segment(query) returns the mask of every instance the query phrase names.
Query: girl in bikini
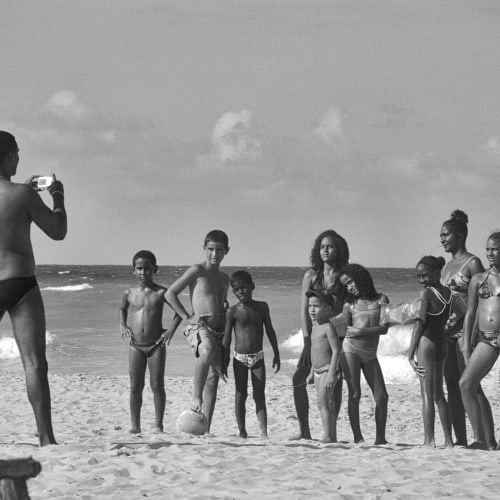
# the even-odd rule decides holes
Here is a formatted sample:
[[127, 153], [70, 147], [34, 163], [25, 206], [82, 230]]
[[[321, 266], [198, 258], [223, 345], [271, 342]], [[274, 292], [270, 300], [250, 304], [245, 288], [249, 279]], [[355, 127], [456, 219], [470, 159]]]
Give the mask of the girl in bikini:
[[348, 264], [342, 269], [341, 282], [346, 288], [349, 295], [342, 314], [348, 324], [341, 355], [341, 367], [348, 386], [349, 397], [348, 402], [348, 410], [350, 423], [355, 443], [364, 442], [359, 423], [359, 406], [361, 394], [360, 377], [362, 371], [376, 402], [375, 418], [376, 422], [376, 435], [375, 444], [386, 444], [385, 433], [387, 414], [388, 397], [382, 372], [377, 357], [377, 349], [380, 335], [387, 333], [387, 326], [380, 326], [380, 314], [381, 306], [389, 302], [386, 296], [377, 292], [370, 274], [367, 269], [357, 264]]
[[[455, 433], [456, 445], [467, 446], [465, 411], [459, 385], [459, 381], [465, 367], [463, 355], [463, 324], [467, 303], [468, 289], [472, 276], [485, 270], [480, 259], [466, 250], [466, 242], [468, 231], [468, 215], [460, 210], [454, 210], [447, 221], [443, 223], [440, 234], [441, 243], [445, 251], [453, 256], [446, 264], [441, 275], [441, 282], [451, 290], [453, 295], [452, 309], [447, 328], [448, 355], [445, 361], [444, 372], [453, 427]], [[486, 429], [491, 425], [492, 419], [491, 408], [480, 386], [477, 395], [483, 417], [483, 425]]]
[[445, 447], [453, 447], [451, 431], [451, 417], [448, 405], [443, 390], [443, 381], [444, 363], [447, 353], [447, 346], [445, 334], [445, 327], [450, 315], [452, 296], [451, 290], [440, 282], [440, 273], [445, 263], [444, 257], [425, 256], [419, 262], [416, 268], [418, 281], [424, 288], [420, 295], [422, 302], [422, 309], [421, 314], [425, 319], [416, 321], [412, 334], [408, 357], [410, 364], [419, 377], [421, 388], [423, 421], [424, 425], [424, 446], [435, 447], [434, 429], [435, 413], [434, 403], [437, 405], [445, 439]]
[[[307, 381], [311, 368], [311, 341], [310, 336], [312, 325], [308, 309], [308, 299], [305, 293], [311, 290], [329, 293], [334, 300], [334, 307], [328, 309], [331, 316], [341, 313], [344, 301], [345, 291], [340, 282], [340, 268], [349, 261], [349, 251], [347, 242], [343, 237], [333, 230], [326, 230], [318, 235], [313, 246], [310, 259], [311, 267], [305, 272], [302, 283], [301, 320], [302, 331], [304, 338], [304, 347], [298, 362], [297, 368], [293, 376], [293, 394], [300, 429], [299, 434], [290, 439], [311, 439], [308, 416], [309, 412], [309, 404], [307, 392]], [[335, 386], [335, 402], [337, 414], [340, 408], [342, 393], [342, 378]]]
[[[469, 448], [488, 449], [495, 449], [494, 425], [492, 419], [485, 426], [485, 419], [476, 396], [481, 381], [490, 371], [498, 357], [500, 348], [500, 232], [495, 232], [488, 239], [486, 249], [487, 258], [491, 269], [473, 276], [469, 288], [468, 301], [464, 324], [464, 347], [463, 352], [466, 363], [466, 368], [460, 380], [460, 387], [466, 411], [471, 423], [475, 440]], [[473, 332], [475, 321], [479, 331], [478, 342], [472, 352]]]

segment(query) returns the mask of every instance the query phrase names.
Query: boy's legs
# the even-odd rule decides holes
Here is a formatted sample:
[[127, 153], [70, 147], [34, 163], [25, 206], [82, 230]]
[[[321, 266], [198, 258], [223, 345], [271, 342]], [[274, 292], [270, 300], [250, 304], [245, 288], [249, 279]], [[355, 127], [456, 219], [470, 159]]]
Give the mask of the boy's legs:
[[248, 367], [233, 357], [233, 370], [235, 381], [235, 413], [240, 437], [247, 438], [246, 423], [246, 418], [245, 420], [246, 412], [245, 404], [248, 393]]
[[44, 308], [39, 288], [36, 286], [30, 290], [10, 312], [14, 337], [19, 349], [25, 373], [26, 384], [28, 397], [34, 412], [40, 445], [56, 444], [52, 428], [51, 411], [51, 401], [48, 377], [48, 366], [45, 353], [46, 347], [46, 329]]
[[448, 404], [443, 390], [444, 368], [444, 362], [445, 356], [438, 352], [435, 364], [434, 393], [434, 400], [438, 407], [439, 416], [443, 430], [445, 441], [445, 447], [453, 447], [453, 442], [451, 432], [451, 417]]
[[328, 389], [325, 385], [325, 381], [327, 376], [327, 371], [319, 375], [315, 375], [315, 385], [317, 392], [317, 403], [323, 427], [323, 435], [322, 442], [336, 442], [336, 435], [332, 435], [332, 432], [335, 428], [335, 415], [334, 413], [335, 409], [333, 399], [333, 387]]
[[215, 405], [216, 401], [218, 387], [219, 377], [219, 373], [212, 367], [214, 366], [209, 366], [208, 376], [207, 376], [203, 393], [203, 403], [202, 412], [206, 415], [207, 419], [207, 433], [209, 433]]
[[163, 420], [165, 409], [166, 395], [165, 391], [164, 378], [165, 371], [166, 349], [164, 345], [155, 350], [154, 354], [148, 359], [148, 364], [150, 375], [150, 386], [152, 390], [154, 398], [155, 417], [154, 432], [163, 432]]
[[360, 380], [361, 368], [361, 361], [357, 355], [352, 353], [341, 353], [341, 357], [340, 360], [343, 374], [348, 386], [348, 411], [350, 423], [352, 430], [355, 443], [364, 442], [364, 439], [361, 432], [359, 418], [359, 406], [361, 394]]
[[376, 435], [375, 444], [378, 445], [387, 443], [385, 434], [387, 418], [388, 396], [382, 371], [378, 359], [363, 363], [362, 368], [365, 378], [372, 391], [375, 400], [376, 408], [375, 412], [376, 430]]
[[428, 338], [421, 336], [417, 350], [417, 364], [425, 369], [425, 377], [419, 377], [421, 387], [422, 409], [424, 428], [424, 446], [435, 447], [434, 428], [435, 419], [434, 394], [435, 361], [436, 347]]
[[[191, 409], [195, 411], [201, 411], [204, 406], [203, 401], [208, 375], [213, 370], [212, 366], [221, 356], [221, 347], [213, 335], [200, 325], [198, 330], [199, 342], [197, 346], [198, 357], [196, 357], [194, 375], [194, 390], [193, 401]], [[213, 374], [210, 374], [212, 389], [206, 393], [209, 398], [213, 391], [217, 392], [218, 376], [215, 381]], [[215, 404], [215, 400], [207, 405], [212, 408]], [[204, 411], [208, 419], [209, 415]]]
[[267, 429], [267, 411], [265, 397], [266, 372], [264, 359], [260, 359], [251, 369], [251, 376], [253, 391], [253, 397], [255, 402], [257, 419], [259, 423], [260, 430], [262, 438], [268, 438]]
[[130, 401], [131, 423], [131, 428], [129, 432], [136, 434], [141, 432], [141, 421], [140, 416], [142, 404], [142, 396], [144, 385], [145, 372], [147, 363], [147, 361], [143, 353], [130, 346], [129, 349], [129, 365], [130, 387]]

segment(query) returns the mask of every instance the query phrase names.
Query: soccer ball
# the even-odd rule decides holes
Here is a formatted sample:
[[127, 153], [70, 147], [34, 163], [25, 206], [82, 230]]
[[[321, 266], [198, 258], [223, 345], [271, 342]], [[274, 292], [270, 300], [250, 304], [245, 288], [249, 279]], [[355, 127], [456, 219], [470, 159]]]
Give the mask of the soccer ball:
[[203, 435], [207, 430], [208, 423], [207, 418], [204, 413], [195, 411], [188, 409], [182, 412], [179, 416], [177, 420], [176, 425], [178, 431], [194, 435]]

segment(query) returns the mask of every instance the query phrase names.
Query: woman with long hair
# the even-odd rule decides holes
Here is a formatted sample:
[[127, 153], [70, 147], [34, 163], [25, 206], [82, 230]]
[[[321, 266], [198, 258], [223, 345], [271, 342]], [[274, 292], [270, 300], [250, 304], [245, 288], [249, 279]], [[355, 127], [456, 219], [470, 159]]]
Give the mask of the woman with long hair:
[[[311, 439], [309, 424], [309, 402], [307, 392], [307, 381], [311, 368], [311, 346], [310, 335], [312, 326], [308, 311], [308, 299], [306, 295], [306, 291], [313, 290], [332, 295], [334, 304], [330, 316], [338, 315], [342, 310], [346, 291], [340, 282], [340, 269], [349, 261], [349, 250], [346, 240], [334, 230], [327, 230], [319, 234], [314, 243], [310, 258], [311, 266], [304, 275], [302, 284], [301, 307], [301, 324], [304, 341], [304, 347], [298, 362], [297, 368], [293, 376], [293, 388], [294, 400], [300, 429], [296, 439]], [[342, 389], [341, 379], [335, 388], [335, 403], [337, 414], [340, 408]]]

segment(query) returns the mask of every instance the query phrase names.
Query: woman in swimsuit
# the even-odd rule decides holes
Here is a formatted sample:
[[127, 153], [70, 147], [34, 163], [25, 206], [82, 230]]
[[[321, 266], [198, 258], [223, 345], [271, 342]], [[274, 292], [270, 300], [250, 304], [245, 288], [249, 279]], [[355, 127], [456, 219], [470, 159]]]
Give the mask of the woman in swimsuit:
[[379, 340], [379, 336], [387, 333], [388, 327], [380, 325], [380, 315], [381, 305], [388, 304], [388, 297], [377, 292], [370, 274], [367, 269], [357, 264], [349, 264], [342, 269], [341, 282], [347, 289], [349, 295], [348, 300], [343, 309], [342, 316], [346, 318], [348, 325], [340, 358], [342, 370], [348, 386], [349, 397], [348, 402], [348, 412], [355, 443], [364, 442], [359, 423], [359, 407], [361, 395], [360, 377], [362, 371], [375, 399], [376, 407], [375, 413], [376, 429], [376, 435], [375, 444], [386, 444], [385, 433], [387, 417], [388, 396], [382, 371], [377, 358], [377, 351]]
[[[467, 303], [467, 296], [469, 284], [473, 275], [484, 270], [483, 266], [479, 258], [466, 250], [466, 242], [468, 230], [468, 216], [462, 210], [454, 210], [449, 219], [443, 223], [440, 234], [441, 243], [445, 251], [453, 256], [446, 264], [441, 275], [441, 282], [451, 290], [453, 295], [452, 313], [449, 320], [447, 332], [448, 354], [445, 361], [444, 374], [446, 382], [453, 428], [455, 433], [456, 445], [467, 446], [465, 411], [460, 391], [459, 384], [460, 377], [464, 370], [465, 365], [462, 353], [463, 347], [463, 320]], [[480, 398], [484, 405], [486, 400], [481, 394]]]
[[[424, 288], [420, 295], [422, 302], [421, 316], [426, 320], [417, 320], [413, 330], [408, 357], [410, 364], [420, 379], [424, 428], [424, 446], [435, 447], [434, 429], [435, 415], [434, 402], [437, 405], [445, 439], [445, 447], [453, 447], [451, 431], [451, 418], [449, 408], [443, 391], [443, 379], [444, 363], [447, 353], [447, 345], [445, 335], [445, 327], [450, 314], [452, 299], [452, 292], [440, 282], [440, 272], [446, 262], [443, 257], [425, 256], [419, 262], [416, 268], [418, 281]], [[418, 356], [415, 361], [415, 352]]]
[[[345, 291], [340, 282], [340, 268], [349, 262], [349, 250], [346, 240], [333, 230], [326, 230], [317, 237], [311, 252], [311, 267], [304, 275], [302, 284], [301, 323], [304, 340], [304, 347], [298, 362], [297, 368], [293, 376], [293, 388], [294, 400], [300, 428], [300, 433], [294, 438], [299, 439], [311, 439], [308, 417], [309, 411], [309, 403], [307, 393], [307, 381], [311, 368], [311, 347], [310, 334], [312, 326], [308, 311], [308, 299], [305, 293], [310, 290], [325, 292], [333, 296], [334, 300], [334, 305], [331, 316], [341, 313], [344, 301]], [[342, 392], [342, 379], [335, 386], [335, 401], [337, 414], [340, 408]]]
[[[487, 241], [486, 252], [490, 267], [488, 271], [477, 274], [472, 278], [469, 288], [468, 301], [464, 324], [464, 343], [463, 352], [466, 363], [466, 368], [460, 380], [460, 387], [466, 411], [471, 423], [474, 435], [475, 441], [469, 448], [490, 449], [495, 449], [494, 425], [492, 417], [485, 426], [484, 414], [476, 396], [481, 381], [490, 371], [498, 357], [500, 346], [500, 231], [491, 235]], [[476, 322], [479, 331], [478, 342], [472, 352], [474, 326]]]

